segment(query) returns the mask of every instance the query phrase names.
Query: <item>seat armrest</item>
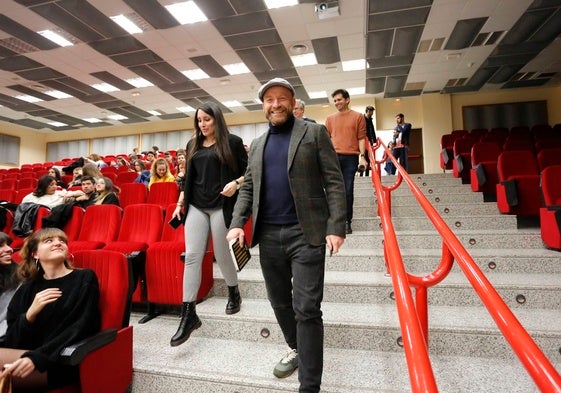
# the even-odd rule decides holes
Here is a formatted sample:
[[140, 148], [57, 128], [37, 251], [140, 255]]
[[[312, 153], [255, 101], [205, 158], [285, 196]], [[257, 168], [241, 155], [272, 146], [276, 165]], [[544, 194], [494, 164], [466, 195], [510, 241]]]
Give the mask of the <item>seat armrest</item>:
[[61, 351], [60, 356], [61, 362], [66, 365], [76, 366], [83, 360], [85, 356], [93, 351], [106, 345], [116, 339], [118, 330], [116, 329], [106, 329], [93, 336], [87, 338], [75, 344], [66, 347]]

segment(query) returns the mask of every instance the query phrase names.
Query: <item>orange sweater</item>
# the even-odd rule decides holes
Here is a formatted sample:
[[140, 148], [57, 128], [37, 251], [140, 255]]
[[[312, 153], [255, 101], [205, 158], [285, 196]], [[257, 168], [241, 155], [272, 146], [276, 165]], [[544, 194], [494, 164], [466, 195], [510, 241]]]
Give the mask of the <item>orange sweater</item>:
[[336, 152], [340, 154], [348, 155], [359, 154], [359, 141], [366, 138], [366, 125], [364, 117], [361, 113], [351, 110], [344, 112], [337, 112], [327, 117], [326, 120], [325, 125], [329, 133]]

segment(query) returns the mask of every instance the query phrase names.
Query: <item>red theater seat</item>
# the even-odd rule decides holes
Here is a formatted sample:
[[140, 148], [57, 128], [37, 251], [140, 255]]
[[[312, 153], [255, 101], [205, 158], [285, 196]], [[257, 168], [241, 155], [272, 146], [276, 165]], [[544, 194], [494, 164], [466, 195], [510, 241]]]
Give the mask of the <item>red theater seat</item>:
[[72, 211], [71, 217], [65, 224], [63, 229], [67, 236], [69, 242], [77, 240], [79, 235], [85, 212], [84, 208], [77, 206], [73, 206]]
[[471, 161], [472, 165], [470, 173], [470, 181], [471, 189], [476, 192], [496, 193], [496, 185], [498, 182], [498, 174], [497, 163], [498, 157], [501, 152], [500, 146], [494, 142], [478, 142], [473, 145], [471, 153]]
[[[546, 148], [540, 151], [537, 156], [537, 159], [540, 172], [544, 170], [546, 167], [554, 165], [561, 165], [561, 147], [557, 147], [555, 148]], [[561, 183], [561, 178], [560, 181]]]
[[501, 213], [510, 214], [515, 214], [521, 216], [538, 216], [541, 205], [541, 198], [539, 188], [539, 174], [537, 160], [531, 151], [504, 151], [499, 155], [498, 164], [499, 182], [496, 187], [497, 195], [497, 205]]
[[148, 194], [148, 190], [145, 184], [141, 183], [126, 183], [120, 184], [120, 190], [119, 197], [120, 205], [124, 208], [129, 205], [136, 204], [146, 203], [147, 198]]
[[166, 209], [168, 205], [173, 203], [177, 203], [179, 196], [180, 191], [178, 186], [176, 182], [159, 182], [151, 185], [149, 190], [147, 199], [147, 203], [160, 205], [164, 209]]
[[[182, 255], [185, 251], [184, 232], [183, 225], [175, 229], [165, 224], [160, 241], [151, 244], [147, 251], [146, 260], [146, 275], [147, 297], [149, 304], [148, 315], [140, 321], [146, 322], [158, 315], [155, 304], [176, 305], [182, 305], [184, 265]], [[213, 285], [213, 255], [212, 251], [207, 251], [203, 260], [201, 278], [201, 282], [197, 296], [197, 301], [207, 297]], [[166, 210], [166, 223], [171, 219], [175, 204], [170, 204]]]
[[453, 169], [453, 155], [454, 157], [453, 148], [453, 144], [456, 137], [451, 134], [445, 134], [441, 136], [440, 146], [441, 148], [440, 158], [440, 167], [444, 170], [449, 169]]
[[135, 172], [130, 172], [126, 171], [128, 172], [118, 172], [117, 177], [117, 184], [120, 186], [126, 183], [133, 183], [139, 175]]
[[554, 249], [561, 250], [561, 165], [553, 165], [546, 168], [542, 171], [541, 178], [541, 188], [545, 207], [540, 207], [540, 220], [541, 236], [544, 243], [547, 247]]
[[133, 327], [128, 325], [130, 309], [129, 302], [131, 276], [127, 259], [121, 253], [99, 250], [94, 251], [79, 251], [74, 254], [74, 263], [75, 267], [92, 269], [96, 274], [99, 282], [100, 292], [99, 306], [102, 318], [102, 330], [96, 335], [64, 349], [61, 355], [61, 361], [67, 364], [79, 366], [80, 386], [70, 386], [58, 389], [50, 390], [49, 393], [71, 393], [124, 392], [131, 388], [133, 373]]
[[475, 142], [474, 138], [467, 134], [462, 137], [454, 141], [453, 152], [454, 152], [453, 169], [453, 173], [454, 177], [461, 177], [463, 183], [468, 183], [470, 179], [471, 157], [471, 148]]
[[77, 240], [68, 242], [70, 251], [73, 252], [80, 250], [90, 250], [103, 248], [108, 243], [116, 239], [118, 235], [122, 216], [122, 209], [118, 206], [111, 204], [93, 205], [86, 208], [79, 234]]
[[137, 302], [146, 300], [145, 276], [144, 274], [146, 251], [150, 244], [160, 240], [163, 224], [163, 210], [159, 205], [153, 204], [136, 204], [125, 207], [119, 233], [117, 239], [106, 244], [103, 248], [107, 250], [117, 251], [126, 255], [130, 260], [132, 264], [134, 282], [140, 284], [133, 294], [133, 301]]

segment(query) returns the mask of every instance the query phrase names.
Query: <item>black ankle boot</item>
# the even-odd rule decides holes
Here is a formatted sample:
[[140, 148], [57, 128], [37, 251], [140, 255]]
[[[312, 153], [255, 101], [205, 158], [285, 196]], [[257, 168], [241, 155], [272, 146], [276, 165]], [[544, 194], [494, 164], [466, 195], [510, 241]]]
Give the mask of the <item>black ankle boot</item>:
[[195, 330], [201, 327], [202, 323], [197, 315], [195, 310], [196, 302], [185, 302], [182, 304], [181, 315], [181, 319], [178, 330], [175, 334], [171, 339], [170, 344], [172, 347], [177, 346], [185, 342], [189, 338], [191, 333]]
[[239, 291], [237, 284], [236, 286], [228, 286], [228, 292], [229, 294], [228, 298], [228, 302], [226, 306], [226, 311], [225, 309], [226, 314], [234, 314], [240, 311], [240, 308], [242, 300]]

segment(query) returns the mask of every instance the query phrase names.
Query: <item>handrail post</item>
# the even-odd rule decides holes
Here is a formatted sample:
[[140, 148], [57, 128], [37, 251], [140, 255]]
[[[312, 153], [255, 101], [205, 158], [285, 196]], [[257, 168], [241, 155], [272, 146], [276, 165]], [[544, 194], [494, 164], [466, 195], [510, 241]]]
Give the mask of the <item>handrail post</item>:
[[420, 285], [415, 288], [416, 307], [417, 313], [421, 327], [425, 340], [426, 344], [428, 348], [429, 342], [428, 319], [428, 288], [424, 285]]

